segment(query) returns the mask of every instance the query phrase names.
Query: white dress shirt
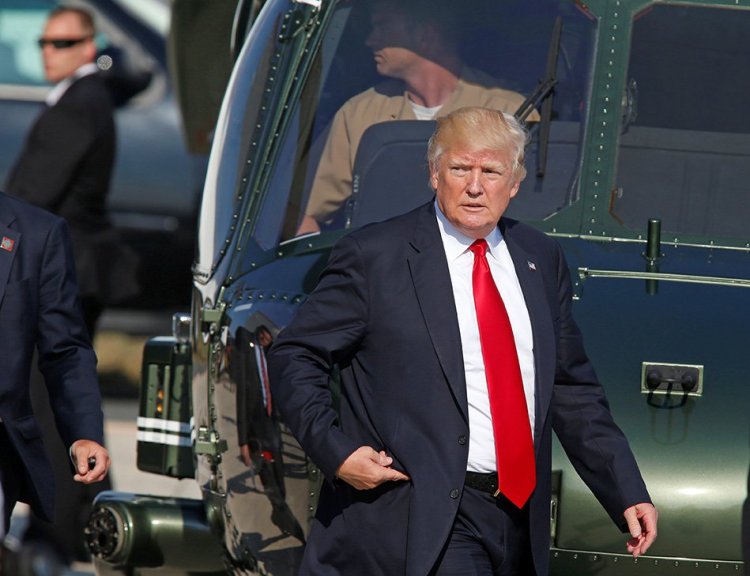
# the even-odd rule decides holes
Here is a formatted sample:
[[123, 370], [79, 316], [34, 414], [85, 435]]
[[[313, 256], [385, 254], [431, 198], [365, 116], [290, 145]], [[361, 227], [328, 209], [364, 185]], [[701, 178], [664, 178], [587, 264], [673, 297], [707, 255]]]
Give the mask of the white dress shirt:
[[99, 69], [95, 63], [87, 63], [80, 67], [70, 76], [57, 83], [49, 92], [45, 99], [45, 103], [50, 107], [55, 105], [66, 91], [75, 81], [85, 76], [97, 73]]
[[[491, 415], [472, 286], [472, 275], [474, 255], [469, 249], [474, 240], [462, 234], [444, 216], [435, 202], [438, 223], [447, 259], [458, 318], [466, 379], [469, 420], [469, 453], [467, 470], [482, 473], [497, 471]], [[523, 382], [530, 425], [533, 435], [535, 414], [535, 375], [532, 328], [526, 304], [510, 254], [498, 227], [484, 239], [488, 242], [487, 258], [491, 272], [507, 310], [513, 331]]]

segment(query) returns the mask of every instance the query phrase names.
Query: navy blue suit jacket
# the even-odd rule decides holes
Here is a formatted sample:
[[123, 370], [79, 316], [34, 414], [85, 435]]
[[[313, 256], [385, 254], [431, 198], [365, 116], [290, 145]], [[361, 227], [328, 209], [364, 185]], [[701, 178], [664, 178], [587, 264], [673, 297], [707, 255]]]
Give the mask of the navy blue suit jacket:
[[80, 312], [72, 249], [67, 226], [61, 218], [0, 192], [0, 343], [0, 416], [11, 440], [24, 465], [17, 473], [26, 475], [26, 491], [22, 496], [40, 517], [51, 519], [54, 511], [53, 473], [42, 442], [42, 432], [32, 411], [29, 381], [33, 357], [36, 349], [39, 368], [44, 377], [60, 434], [67, 447], [80, 438], [103, 443], [103, 419], [96, 373], [96, 359]]
[[[302, 574], [427, 575], [448, 538], [457, 511], [467, 466], [469, 429], [466, 387], [459, 329], [450, 276], [432, 202], [403, 216], [353, 232], [338, 243], [318, 285], [288, 327], [278, 336], [269, 356], [275, 402], [299, 442], [327, 477], [305, 552]], [[650, 500], [627, 441], [611, 417], [605, 395], [584, 352], [581, 335], [571, 315], [572, 295], [568, 269], [558, 244], [544, 234], [518, 222], [503, 219], [499, 224], [516, 268], [532, 324], [536, 375], [535, 443], [538, 484], [530, 501], [531, 537], [535, 567], [539, 575], [548, 573], [551, 434], [553, 427], [577, 469], [613, 519], [622, 529], [622, 513], [628, 506]], [[388, 453], [412, 481], [382, 485], [375, 490], [359, 491], [333, 478], [342, 461], [363, 444]], [[338, 410], [332, 404], [328, 373], [334, 365], [340, 366], [342, 395]]]

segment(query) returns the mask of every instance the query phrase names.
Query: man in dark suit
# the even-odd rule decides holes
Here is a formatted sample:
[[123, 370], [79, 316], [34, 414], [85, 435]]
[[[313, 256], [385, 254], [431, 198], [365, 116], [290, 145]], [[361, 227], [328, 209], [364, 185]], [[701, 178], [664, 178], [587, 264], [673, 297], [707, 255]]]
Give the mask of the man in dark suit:
[[96, 360], [80, 311], [71, 244], [67, 227], [61, 218], [0, 192], [0, 333], [6, 345], [0, 355], [0, 467], [4, 497], [4, 520], [7, 527], [15, 502], [22, 501], [29, 503], [33, 511], [42, 518], [50, 520], [54, 517], [54, 484], [52, 470], [46, 454], [39, 423], [32, 409], [30, 394], [30, 374], [35, 349], [39, 369], [44, 378], [60, 433], [76, 467], [70, 472], [77, 482], [88, 484], [102, 480], [107, 475], [110, 459], [103, 445], [103, 419], [96, 373]]
[[[572, 293], [567, 265], [558, 244], [540, 232], [502, 216], [523, 178], [524, 130], [512, 116], [483, 108], [463, 108], [439, 120], [427, 153], [436, 200], [405, 215], [352, 233], [337, 244], [319, 283], [291, 323], [278, 336], [270, 354], [272, 393], [285, 421], [326, 478], [303, 559], [302, 574], [433, 575], [543, 575], [548, 573], [551, 431], [555, 430], [576, 468], [618, 526], [632, 535], [626, 547], [635, 557], [645, 552], [656, 537], [657, 516], [625, 437], [613, 421], [603, 391], [584, 352], [581, 335], [571, 315]], [[329, 387], [329, 372], [337, 365], [341, 375], [340, 409], [335, 410]], [[489, 316], [505, 309], [505, 320]], [[502, 412], [515, 403], [515, 413]]]
[[95, 64], [96, 51], [94, 22], [90, 13], [80, 8], [62, 7], [51, 11], [39, 42], [47, 80], [54, 85], [46, 100], [46, 108], [35, 121], [20, 155], [11, 171], [6, 185], [7, 191], [65, 218], [71, 230], [82, 305], [87, 327], [92, 338], [104, 302], [116, 302], [135, 295], [138, 289], [135, 276], [135, 255], [121, 244], [110, 220], [106, 203], [115, 156], [116, 141], [112, 97]]
[[[94, 61], [97, 53], [93, 16], [87, 11], [76, 7], [59, 7], [50, 12], [39, 41], [46, 79], [54, 85], [46, 99], [46, 106], [34, 123], [7, 181], [7, 191], [64, 218], [70, 229], [83, 317], [89, 336], [93, 342], [97, 322], [105, 303], [116, 302], [137, 294], [136, 257], [120, 240], [110, 220], [106, 203], [115, 156], [115, 130], [112, 97]], [[92, 487], [71, 482], [44, 391], [33, 386], [32, 402], [45, 434], [45, 442], [50, 449], [57, 482], [56, 524], [52, 525], [42, 522], [33, 514], [25, 539], [52, 544], [63, 562], [89, 558], [84, 546], [83, 530], [91, 503], [98, 492], [109, 487], [109, 480]]]

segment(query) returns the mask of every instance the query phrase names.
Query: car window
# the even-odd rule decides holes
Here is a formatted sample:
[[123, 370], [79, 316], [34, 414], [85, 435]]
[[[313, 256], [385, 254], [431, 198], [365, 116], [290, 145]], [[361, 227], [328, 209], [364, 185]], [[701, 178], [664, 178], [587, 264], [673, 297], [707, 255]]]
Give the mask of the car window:
[[[46, 93], [42, 88], [48, 86], [44, 74], [41, 56], [37, 41], [44, 27], [48, 14], [56, 5], [49, 0], [15, 0], [0, 4], [0, 86], [4, 86], [3, 95], [13, 98], [41, 101]], [[93, 2], [85, 6], [94, 12], [97, 26], [97, 34], [95, 40], [99, 53], [97, 64], [106, 72], [115, 101], [118, 106], [133, 99], [137, 95], [139, 101], [152, 100], [162, 94], [164, 86], [154, 80], [156, 68], [153, 58], [140, 43], [140, 39], [131, 37], [130, 30], [123, 29], [105, 13], [99, 10]], [[158, 15], [152, 15], [152, 19], [158, 19]]]
[[51, 6], [49, 2], [36, 2], [32, 0], [25, 2], [16, 2], [0, 7], [0, 83], [7, 84], [42, 85], [46, 83], [40, 56], [36, 41], [43, 27], [49, 10]]

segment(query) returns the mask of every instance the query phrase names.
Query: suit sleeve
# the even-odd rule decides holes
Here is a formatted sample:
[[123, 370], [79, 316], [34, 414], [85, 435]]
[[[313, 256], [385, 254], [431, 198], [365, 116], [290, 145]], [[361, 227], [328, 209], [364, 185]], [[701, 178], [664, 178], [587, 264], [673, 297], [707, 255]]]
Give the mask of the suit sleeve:
[[306, 452], [329, 480], [333, 480], [340, 464], [359, 447], [342, 429], [329, 384], [334, 365], [348, 362], [364, 334], [367, 314], [367, 290], [362, 258], [357, 242], [346, 236], [334, 249], [327, 267], [322, 274], [318, 285], [301, 308], [290, 325], [279, 334], [269, 354], [269, 367], [273, 397], [284, 419]]
[[7, 184], [8, 191], [36, 205], [54, 212], [69, 184], [81, 160], [90, 148], [97, 132], [91, 122], [91, 115], [80, 106], [59, 104], [46, 111], [39, 121], [39, 125], [33, 128], [22, 154], [12, 172]]
[[552, 403], [552, 425], [575, 469], [600, 502], [612, 519], [624, 531], [628, 530], [623, 518], [624, 510], [634, 504], [651, 501], [626, 437], [614, 421], [603, 389], [585, 352], [581, 333], [572, 316], [572, 290], [568, 267], [558, 246], [558, 264], [557, 269], [559, 317], [557, 321], [559, 328], [556, 375]]
[[39, 306], [37, 334], [38, 364], [47, 385], [51, 405], [60, 434], [67, 446], [79, 439], [87, 439], [103, 443], [103, 418], [96, 369], [96, 358], [80, 310], [71, 243], [65, 222], [58, 218], [48, 236], [44, 247], [40, 273]]

